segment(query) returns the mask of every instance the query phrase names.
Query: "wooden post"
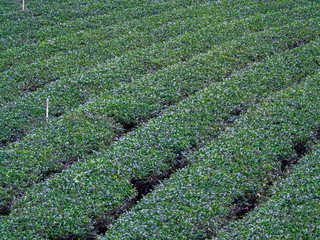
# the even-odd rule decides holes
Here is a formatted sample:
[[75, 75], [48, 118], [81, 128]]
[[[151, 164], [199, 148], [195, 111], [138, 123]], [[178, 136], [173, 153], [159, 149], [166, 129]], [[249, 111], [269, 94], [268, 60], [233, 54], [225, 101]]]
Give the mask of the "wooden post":
[[24, 0], [22, 0], [22, 11], [25, 11], [24, 2]]
[[48, 123], [49, 111], [49, 98], [47, 98], [47, 102], [45, 103], [47, 103], [46, 110], [46, 120]]

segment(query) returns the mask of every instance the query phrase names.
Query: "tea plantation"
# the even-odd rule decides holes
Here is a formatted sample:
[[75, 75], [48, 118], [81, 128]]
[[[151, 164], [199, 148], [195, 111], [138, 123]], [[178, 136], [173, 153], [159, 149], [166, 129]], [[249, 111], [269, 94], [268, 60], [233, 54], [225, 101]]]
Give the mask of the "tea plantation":
[[20, 1], [0, 0], [0, 239], [35, 240], [183, 239], [320, 239], [320, 2], [315, 0], [169, 0], [55, 0], [26, 0], [24, 12]]

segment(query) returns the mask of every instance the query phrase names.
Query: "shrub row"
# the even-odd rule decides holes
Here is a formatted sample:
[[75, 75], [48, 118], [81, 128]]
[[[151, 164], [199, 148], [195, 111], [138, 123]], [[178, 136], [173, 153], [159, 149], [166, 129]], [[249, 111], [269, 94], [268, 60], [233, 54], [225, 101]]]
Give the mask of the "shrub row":
[[[61, 171], [64, 167], [93, 151], [110, 144], [117, 135], [126, 130], [121, 127], [129, 128], [156, 116], [168, 106], [175, 104], [190, 95], [213, 82], [219, 82], [236, 71], [248, 65], [252, 61], [257, 61], [269, 56], [285, 51], [290, 46], [302, 44], [318, 36], [313, 26], [319, 19], [300, 22], [294, 22], [286, 26], [248, 35], [209, 52], [195, 57], [188, 62], [182, 64], [178, 64], [122, 86], [103, 96], [66, 114], [57, 122], [52, 122], [43, 128], [39, 128], [19, 142], [2, 149], [0, 176], [3, 176], [3, 187], [7, 186], [8, 190], [3, 192], [0, 196], [4, 205], [17, 194], [16, 189], [23, 189], [54, 173]], [[114, 124], [115, 122], [120, 123], [121, 125]]]
[[[47, 59], [57, 54], [67, 54], [76, 50], [87, 51], [92, 51], [93, 45], [99, 43], [100, 47], [99, 53], [103, 47], [106, 47], [106, 42], [115, 39], [120, 38], [125, 39], [118, 43], [122, 45], [126, 38], [135, 34], [140, 37], [139, 42], [132, 40], [125, 43], [133, 45], [132, 41], [136, 44], [140, 44], [145, 41], [150, 41], [149, 38], [157, 37], [162, 29], [162, 34], [167, 34], [169, 38], [174, 30], [179, 31], [174, 35], [179, 35], [185, 29], [191, 31], [196, 31], [196, 27], [201, 28], [196, 17], [207, 18], [209, 15], [212, 21], [213, 17], [217, 22], [230, 19], [238, 13], [234, 12], [229, 16], [226, 11], [231, 5], [236, 8], [243, 5], [236, 3], [228, 3], [224, 1], [222, 2], [208, 3], [201, 5], [193, 5], [183, 8], [177, 8], [171, 11], [160, 13], [155, 15], [151, 12], [139, 19], [135, 19], [111, 25], [106, 25], [93, 29], [89, 28], [84, 31], [75, 32], [71, 31], [64, 35], [52, 39], [48, 39], [37, 44], [30, 45], [20, 48], [13, 48], [1, 53], [0, 66], [0, 72], [11, 68], [15, 68], [20, 65], [29, 64], [41, 60]], [[221, 8], [222, 12], [216, 11]], [[153, 39], [153, 43], [158, 41]]]
[[[87, 46], [82, 47], [82, 40], [77, 43], [81, 45], [77, 48], [73, 48], [68, 46], [74, 44], [78, 36], [74, 36], [74, 38], [68, 39], [69, 43], [65, 42], [60, 46], [69, 52], [67, 54], [60, 52], [49, 59], [44, 59], [28, 65], [23, 64], [19, 66], [19, 62], [16, 63], [18, 67], [3, 73], [0, 79], [0, 102], [3, 105], [22, 96], [27, 92], [31, 92], [36, 90], [53, 81], [57, 81], [62, 78], [88, 71], [102, 63], [109, 61], [115, 57], [119, 57], [129, 51], [133, 51], [138, 48], [146, 48], [153, 44], [159, 44], [187, 32], [196, 32], [214, 21], [218, 24], [231, 17], [238, 18], [240, 14], [237, 11], [233, 14], [229, 14], [225, 11], [217, 17], [217, 6], [208, 5], [202, 9], [202, 14], [197, 9], [185, 17], [181, 17], [178, 21], [172, 22], [164, 28], [163, 24], [164, 20], [164, 15], [157, 16], [160, 20], [152, 24], [149, 17], [142, 25], [146, 27], [140, 31], [136, 31], [130, 30], [128, 34], [123, 34], [119, 26], [115, 26], [113, 30], [117, 32], [110, 40], [101, 42], [101, 39], [96, 42], [86, 42]], [[28, 57], [20, 56], [24, 59], [28, 61]], [[101, 34], [105, 35], [106, 33], [100, 29]], [[200, 14], [205, 16], [195, 18]], [[226, 4], [225, 8], [228, 8], [230, 4]], [[38, 56], [41, 52], [36, 51]], [[31, 49], [34, 56], [34, 49]], [[190, 20], [191, 16], [195, 19]], [[258, 11], [254, 9], [253, 13]], [[43, 47], [46, 49], [50, 51], [47, 47]], [[246, 9], [245, 14], [248, 14]], [[88, 36], [88, 33], [83, 33]], [[62, 43], [58, 42], [59, 46]], [[216, 17], [209, 17], [212, 15]], [[55, 44], [50, 45], [54, 47]]]
[[315, 39], [320, 39], [319, 35], [320, 29], [319, 18], [300, 21], [296, 21], [284, 26], [277, 28], [267, 29], [264, 31], [250, 34], [211, 49], [208, 53], [198, 55], [194, 57], [189, 61], [184, 63], [173, 65], [154, 74], [146, 76], [114, 89], [108, 94], [96, 98], [85, 105], [85, 109], [100, 114], [108, 114], [123, 125], [135, 125], [147, 120], [151, 117], [156, 116], [165, 108], [178, 102], [214, 82], [220, 82], [231, 75], [237, 70], [276, 54], [304, 45]]
[[[204, 52], [225, 41], [240, 37], [246, 33], [253, 31], [260, 31], [268, 27], [276, 27], [301, 17], [307, 18], [318, 13], [314, 11], [310, 12], [310, 7], [288, 11], [280, 12], [243, 19], [229, 23], [224, 23], [213, 27], [209, 27], [203, 31], [196, 33], [189, 33], [178, 38], [159, 45], [154, 45], [147, 49], [142, 49], [130, 52], [120, 57], [108, 62], [102, 67], [95, 71], [71, 78], [66, 78], [48, 85], [41, 90], [22, 98], [11, 104], [0, 109], [0, 113], [3, 117], [0, 120], [0, 142], [4, 145], [9, 142], [16, 140], [32, 129], [43, 124], [45, 113], [44, 105], [47, 97], [50, 97], [50, 112], [52, 117], [57, 117], [65, 113], [65, 111], [78, 106], [88, 100], [93, 96], [105, 94], [112, 89], [132, 80], [178, 62], [186, 60], [197, 54]], [[297, 15], [292, 14], [297, 11]], [[212, 36], [213, 31], [216, 35]]]
[[[163, 183], [151, 194], [142, 199], [131, 211], [123, 216], [110, 226], [106, 236], [100, 238], [101, 240], [106, 239], [206, 239], [216, 235], [221, 227], [233, 220], [240, 218], [266, 198], [270, 192], [270, 186], [283, 177], [282, 164], [285, 159], [289, 161], [300, 158], [301, 150], [306, 151], [309, 143], [313, 141], [315, 133], [319, 128], [320, 119], [319, 115], [320, 103], [318, 95], [320, 88], [320, 73], [315, 77], [309, 78], [301, 83], [272, 96], [258, 106], [248, 110], [247, 114], [239, 119], [207, 147], [201, 149], [188, 159], [194, 164], [174, 174], [168, 181]], [[229, 237], [237, 236], [241, 239], [253, 238], [252, 226], [256, 225], [255, 232], [259, 232], [261, 238], [268, 238], [260, 230], [259, 226], [263, 228], [265, 220], [259, 216], [250, 226], [243, 222], [244, 231], [240, 233], [236, 232]], [[296, 70], [290, 73], [286, 67], [275, 76], [268, 76], [269, 86], [274, 87], [279, 84], [286, 86], [291, 84], [287, 81]], [[261, 86], [258, 91], [251, 92], [255, 97], [258, 92], [263, 95], [267, 76], [260, 76]], [[243, 86], [233, 97], [240, 99], [248, 93], [242, 93], [247, 87]], [[278, 206], [277, 211], [283, 211], [287, 206]], [[285, 80], [282, 83], [278, 82], [282, 75]], [[270, 233], [275, 225], [269, 224]], [[310, 230], [316, 231], [315, 222]], [[279, 236], [284, 237], [281, 233], [282, 229], [278, 229]], [[248, 96], [244, 101], [249, 101], [252, 96]], [[294, 230], [290, 229], [289, 231], [294, 237]], [[292, 201], [295, 197], [286, 195]], [[267, 212], [268, 216], [276, 212]], [[300, 201], [301, 207], [305, 206]]]
[[[124, 4], [119, 1], [101, 3], [90, 1], [93, 6], [91, 10], [87, 8], [84, 12], [82, 7], [77, 7], [73, 10], [77, 13], [72, 13], [72, 19], [68, 21], [63, 21], [64, 10], [60, 5], [56, 5], [60, 10], [52, 10], [49, 8], [39, 8], [42, 13], [34, 13], [38, 10], [31, 11], [17, 12], [18, 13], [16, 17], [5, 17], [10, 20], [7, 24], [2, 25], [4, 29], [0, 30], [2, 38], [0, 38], [0, 51], [6, 50], [13, 47], [19, 47], [35, 43], [40, 42], [73, 32], [92, 29], [117, 23], [124, 21], [129, 21], [150, 15], [156, 15], [167, 11], [171, 11], [177, 8], [204, 3], [208, 1], [203, 0], [195, 1], [191, 0], [185, 1], [173, 0], [175, 1], [160, 1], [156, 2], [146, 1], [122, 1]], [[108, 10], [101, 11], [102, 15], [93, 13], [82, 17], [77, 17], [79, 14], [83, 16], [83, 12], [89, 13], [112, 7], [113, 6], [115, 8]], [[47, 19], [46, 15], [48, 15], [56, 20]], [[29, 15], [31, 16], [22, 18], [21, 16]], [[77, 4], [73, 0], [71, 4]], [[16, 24], [20, 19], [20, 24]], [[105, 5], [102, 7], [98, 5]]]
[[179, 163], [183, 164], [189, 151], [218, 134], [228, 126], [228, 121], [235, 117], [235, 109], [237, 112], [240, 105], [248, 108], [270, 93], [293, 84], [314, 71], [317, 66], [315, 62], [319, 57], [319, 41], [286, 52], [278, 56], [270, 58], [264, 63], [258, 64], [240, 74], [231, 77], [228, 81], [215, 84], [182, 102], [160, 117], [150, 121], [142, 127], [128, 134], [100, 153], [93, 154], [90, 158], [76, 163], [71, 167], [47, 180], [34, 186], [21, 198], [14, 203], [10, 216], [2, 217], [1, 228], [2, 235], [6, 240], [18, 236], [22, 239], [68, 238], [88, 238], [94, 236], [97, 232], [105, 230], [106, 225], [120, 212], [130, 205], [136, 193], [130, 184], [130, 180], [141, 180], [146, 182], [163, 174]]
[[280, 182], [273, 187], [272, 192], [273, 198], [266, 203], [256, 209], [250, 214], [242, 220], [233, 223], [225, 227], [217, 236], [221, 239], [301, 239], [316, 239], [320, 237], [320, 218], [319, 220], [320, 212], [319, 188], [320, 180], [319, 178], [320, 174], [319, 162], [320, 156], [320, 145], [312, 146], [313, 153], [306, 156], [299, 161], [298, 166], [290, 170], [290, 176], [285, 180]]
[[[4, 23], [0, 28], [3, 36], [14, 36], [26, 31], [29, 32], [40, 29], [47, 26], [55, 26], [62, 22], [69, 21], [74, 21], [78, 19], [85, 19], [94, 15], [98, 16], [103, 15], [111, 11], [115, 14], [122, 11], [141, 7], [145, 5], [154, 5], [148, 1], [136, 1], [120, 0], [111, 2], [106, 0], [98, 1], [91, 1], [83, 0], [75, 2], [76, 1], [48, 1], [44, 2], [39, 0], [26, 2], [25, 6], [27, 11], [20, 12], [22, 4], [19, 4], [20, 9], [12, 9], [12, 11], [0, 16], [0, 20]], [[168, 2], [166, 1], [161, 1], [161, 4]]]
[[77, 2], [73, 1], [55, 2], [52, 1], [44, 3], [39, 3], [40, 1], [25, 2], [26, 11], [21, 11], [22, 4], [18, 4], [20, 9], [12, 9], [12, 11], [0, 16], [0, 19], [3, 23], [0, 28], [2, 38], [9, 41], [21, 36], [31, 34], [35, 31], [43, 30], [43, 28], [55, 26], [66, 21], [74, 22], [78, 19], [84, 19], [94, 15], [98, 16], [103, 15], [110, 11], [112, 11], [115, 15], [117, 11], [122, 11], [127, 10], [144, 5], [141, 1], [132, 1], [124, 0], [109, 2], [104, 0], [100, 1], [87, 1], [83, 0]]
[[[8, 155], [3, 157], [1, 162], [4, 167], [1, 175], [7, 175], [4, 179], [11, 187], [10, 193], [18, 188], [23, 188], [40, 179], [45, 177], [47, 173], [59, 171], [71, 159], [76, 160], [88, 152], [103, 146], [104, 142], [112, 140], [115, 136], [105, 129], [99, 135], [97, 131], [99, 127], [103, 128], [107, 127], [105, 120], [97, 123], [97, 119], [111, 117], [116, 121], [127, 127], [137, 125], [140, 121], [147, 120], [156, 115], [167, 106], [177, 102], [213, 81], [219, 81], [236, 70], [247, 65], [252, 58], [250, 54], [246, 59], [236, 60], [237, 54], [229, 55], [218, 50], [196, 57], [189, 62], [175, 65], [121, 87], [102, 97], [63, 116], [62, 120], [39, 129], [27, 136], [22, 141], [7, 148]], [[250, 42], [254, 44], [256, 49], [269, 44], [266, 40], [264, 45], [256, 39], [261, 39], [261, 34], [255, 34], [245, 39], [241, 39], [240, 42]], [[287, 41], [281, 38], [281, 44], [276, 45], [277, 51], [284, 51], [279, 46], [285, 47], [291, 39], [287, 37]], [[274, 39], [278, 32], [265, 32], [263, 39]], [[239, 41], [234, 41], [231, 46], [227, 45], [226, 50], [238, 48]], [[281, 36], [289, 36], [294, 39], [293, 35], [287, 35], [287, 27], [283, 27]], [[12, 194], [3, 191], [3, 195], [10, 199]], [[32, 171], [28, 165], [35, 166], [37, 161], [39, 166]], [[85, 137], [74, 136], [78, 130]], [[16, 177], [17, 166], [20, 170], [18, 181]], [[293, 34], [301, 35], [294, 26]], [[269, 47], [273, 52], [275, 47], [272, 42]], [[23, 174], [20, 169], [27, 169], [28, 174]], [[111, 129], [115, 132], [121, 132], [119, 128]]]

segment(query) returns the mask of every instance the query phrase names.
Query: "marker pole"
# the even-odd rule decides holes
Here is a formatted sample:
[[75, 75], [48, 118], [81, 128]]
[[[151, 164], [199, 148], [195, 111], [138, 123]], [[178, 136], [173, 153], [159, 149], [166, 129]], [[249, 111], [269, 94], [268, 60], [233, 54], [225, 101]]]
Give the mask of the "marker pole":
[[47, 102], [46, 109], [46, 120], [48, 123], [49, 111], [49, 98], [47, 98], [46, 104]]

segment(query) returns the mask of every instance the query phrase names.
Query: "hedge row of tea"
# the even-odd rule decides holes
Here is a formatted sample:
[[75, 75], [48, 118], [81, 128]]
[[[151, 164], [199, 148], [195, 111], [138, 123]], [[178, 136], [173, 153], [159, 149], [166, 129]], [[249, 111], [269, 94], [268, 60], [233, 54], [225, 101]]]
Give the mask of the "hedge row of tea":
[[[93, 29], [87, 28], [81, 31], [69, 32], [64, 35], [52, 39], [48, 39], [38, 44], [28, 45], [22, 48], [11, 48], [1, 54], [0, 69], [2, 71], [24, 64], [29, 64], [41, 60], [45, 60], [57, 54], [67, 54], [71, 51], [81, 50], [83, 52], [91, 51], [100, 45], [102, 49], [110, 45], [105, 45], [109, 40], [116, 39], [121, 46], [125, 44], [130, 44], [132, 50], [134, 44], [139, 45], [146, 41], [150, 41], [157, 42], [158, 35], [167, 33], [167, 39], [180, 34], [186, 31], [196, 31], [196, 28], [202, 28], [208, 23], [206, 19], [210, 18], [211, 20], [215, 19], [216, 23], [230, 19], [233, 19], [237, 12], [231, 12], [231, 16], [226, 12], [231, 6], [236, 11], [244, 5], [235, 2], [231, 3], [223, 2], [209, 3], [201, 5], [194, 5], [184, 8], [176, 8], [169, 12], [165, 12], [155, 15], [151, 13], [141, 18], [122, 22], [107, 26], [102, 26]], [[198, 23], [202, 19], [207, 23]], [[138, 36], [140, 37], [139, 42], [135, 41]], [[96, 54], [100, 53], [101, 49], [98, 50]], [[223, 12], [217, 11], [218, 8]], [[175, 33], [172, 31], [178, 31]], [[116, 54], [119, 50], [114, 53]]]
[[[270, 186], [281, 180], [288, 171], [283, 166], [284, 161], [296, 161], [310, 149], [311, 144], [315, 141], [320, 121], [320, 102], [318, 94], [320, 90], [320, 73], [313, 77], [308, 78], [299, 84], [273, 95], [264, 102], [251, 109], [223, 134], [213, 141], [209, 146], [199, 150], [190, 159], [194, 164], [178, 172], [167, 181], [163, 182], [154, 192], [142, 199], [136, 207], [112, 224], [105, 236], [98, 239], [203, 239], [218, 235], [221, 228], [231, 221], [241, 217], [244, 213], [265, 200], [270, 193]], [[294, 176], [289, 181], [289, 188], [284, 188], [278, 200], [267, 203], [267, 207], [258, 210], [245, 220], [235, 223], [236, 228], [229, 227], [233, 232], [227, 236], [231, 239], [260, 239], [275, 238], [304, 239], [308, 236], [319, 237], [319, 215], [308, 215], [312, 209], [320, 210], [316, 205], [319, 201], [318, 190], [319, 179], [318, 175], [314, 175], [305, 167], [304, 177], [300, 179]], [[319, 164], [319, 158], [313, 157], [315, 162], [310, 164], [314, 166]], [[306, 223], [301, 223], [302, 219], [308, 221], [311, 225], [305, 230]], [[300, 195], [307, 190], [308, 196]], [[301, 164], [309, 165], [306, 159]], [[260, 81], [265, 82], [263, 76]], [[224, 239], [225, 235], [219, 235]]]
[[[317, 236], [316, 219], [307, 215], [314, 207], [310, 199], [306, 204], [298, 202], [299, 211], [280, 210], [284, 217], [280, 220], [265, 214], [271, 206], [274, 211], [289, 198], [292, 207], [298, 205], [292, 197], [297, 191], [281, 188], [277, 191], [279, 186], [299, 186], [298, 179], [293, 177], [289, 185], [280, 181], [289, 174], [289, 165], [301, 161], [301, 156], [314, 149], [312, 144], [320, 138], [318, 115], [319, 103], [316, 94], [319, 90], [319, 4], [311, 1], [205, 1], [119, 1], [107, 2], [87, 1], [59, 1], [41, 1], [42, 6], [25, 12], [11, 12], [4, 6], [0, 29], [2, 83], [0, 96], [16, 93], [1, 101], [0, 137], [1, 172], [0, 177], [0, 231], [4, 239], [89, 239], [106, 232], [102, 239], [163, 238], [247, 238], [263, 229], [259, 234], [271, 235], [271, 229], [276, 225], [275, 237], [284, 232], [280, 228], [286, 224], [290, 226], [285, 233], [287, 237], [302, 238]], [[295, 232], [289, 222], [291, 218], [310, 221], [310, 232], [303, 231], [304, 223]], [[50, 120], [45, 124], [45, 100], [50, 97]], [[158, 189], [140, 202], [141, 197], [160, 183]], [[128, 214], [116, 219], [137, 204]], [[309, 190], [308, 196], [313, 196], [307, 186], [300, 191]], [[262, 215], [265, 221], [255, 223]], [[262, 201], [267, 203], [255, 209]], [[66, 61], [75, 65], [69, 68]], [[161, 183], [173, 174], [173, 178]], [[197, 151], [211, 141], [210, 145]], [[198, 206], [200, 201], [207, 206]], [[40, 71], [47, 72], [45, 78]], [[33, 1], [35, 8], [39, 1]], [[22, 74], [21, 78], [12, 72]], [[249, 216], [242, 218], [250, 210]]]
[[[15, 201], [10, 215], [1, 219], [1, 233], [6, 238], [13, 238], [17, 236], [21, 239], [84, 238], [89, 238], [106, 229], [106, 227], [118, 213], [130, 206], [138, 194], [130, 182], [141, 181], [141, 184], [146, 184], [153, 179], [159, 180], [176, 166], [183, 166], [186, 162], [186, 158], [193, 149], [197, 148], [210, 139], [217, 136], [235, 120], [240, 111], [244, 111], [271, 93], [296, 83], [318, 69], [316, 61], [319, 57], [319, 40], [305, 46], [294, 49], [268, 59], [263, 63], [255, 65], [223, 82], [214, 84], [170, 109], [160, 117], [153, 119], [147, 124], [121, 138], [111, 146], [106, 148], [99, 154], [94, 154], [85, 161], [77, 162], [73, 166], [54, 176], [48, 180], [40, 183], [29, 189], [25, 195]], [[175, 216], [173, 211], [170, 215]]]
[[[210, 4], [201, 8], [189, 9], [190, 13], [180, 19], [170, 23], [166, 28], [163, 24], [168, 21], [165, 17], [169, 17], [166, 15], [158, 15], [159, 20], [155, 22], [154, 17], [140, 20], [142, 26], [146, 26], [140, 31], [135, 31], [127, 28], [125, 24], [113, 26], [114, 36], [110, 35], [109, 41], [106, 36], [106, 30], [103, 28], [98, 30], [101, 36], [92, 35], [92, 33], [82, 32], [86, 36], [90, 36], [82, 40], [77, 36], [68, 37], [66, 41], [62, 42], [58, 40], [50, 40], [51, 44], [40, 43], [45, 52], [50, 53], [50, 47], [55, 48], [57, 44], [68, 53], [60, 52], [52, 56], [50, 55], [41, 60], [28, 64], [24, 64], [17, 60], [12, 56], [8, 56], [9, 62], [5, 55], [3, 59], [5, 65], [9, 65], [12, 69], [3, 73], [0, 79], [0, 103], [4, 105], [26, 94], [34, 91], [53, 81], [57, 81], [62, 78], [89, 71], [102, 64], [102, 65], [114, 58], [122, 56], [126, 52], [148, 47], [153, 44], [160, 44], [188, 32], [193, 32], [193, 36], [198, 30], [207, 28], [213, 22], [217, 24], [231, 18], [240, 18], [236, 8], [234, 14], [228, 14], [226, 10], [230, 7], [229, 4], [218, 6]], [[31, 48], [29, 54], [35, 57], [45, 55], [37, 49]], [[29, 61], [28, 56], [21, 56], [18, 52], [18, 58], [22, 58], [25, 61]], [[217, 9], [225, 11], [217, 16]], [[267, 9], [263, 5], [260, 8], [264, 13]], [[252, 14], [257, 14], [258, 9], [252, 9]], [[243, 15], [248, 15], [246, 8]], [[124, 31], [120, 31], [122, 26], [125, 27]], [[141, 50], [136, 52], [141, 55]], [[98, 39], [92, 40], [93, 36]], [[176, 16], [182, 14], [178, 12]], [[27, 52], [24, 47], [23, 52]], [[204, 17], [195, 17], [201, 15]], [[83, 45], [85, 41], [87, 46]], [[102, 42], [102, 38], [106, 38]], [[4, 94], [9, 92], [11, 94]]]
[[59, 120], [36, 130], [19, 142], [2, 149], [1, 158], [0, 178], [3, 188], [8, 189], [0, 194], [1, 207], [7, 206], [14, 196], [21, 195], [24, 189], [54, 173], [59, 172], [69, 164], [104, 146], [108, 145], [120, 134], [124, 131], [123, 127], [135, 126], [156, 116], [168, 106], [175, 104], [190, 95], [213, 82], [220, 82], [226, 77], [254, 61], [288, 50], [288, 46], [298, 46], [317, 37], [320, 29], [316, 24], [320, 21], [311, 19], [309, 21], [295, 22], [282, 27], [251, 34], [220, 46], [208, 53], [197, 56], [185, 63], [175, 65], [122, 86], [103, 96], [65, 115]]
[[79, 106], [94, 96], [105, 94], [109, 91], [123, 84], [171, 65], [176, 63], [185, 61], [198, 54], [205, 52], [216, 45], [220, 45], [225, 42], [242, 36], [251, 32], [261, 31], [266, 28], [280, 26], [296, 19], [304, 18], [317, 17], [319, 11], [312, 11], [313, 5], [312, 6], [289, 11], [284, 11], [263, 15], [255, 16], [230, 22], [226, 22], [216, 26], [209, 26], [196, 33], [188, 33], [164, 43], [156, 44], [145, 49], [139, 49], [130, 51], [118, 58], [112, 59], [99, 68], [94, 71], [69, 78], [65, 78], [45, 86], [42, 90], [37, 91], [0, 109], [0, 113], [3, 117], [0, 120], [0, 142], [4, 145], [21, 137], [32, 129], [43, 124], [45, 116], [45, 110], [44, 106], [47, 97], [50, 96], [50, 113], [53, 117], [62, 115], [68, 110]]
[[[284, 181], [279, 182], [273, 189], [273, 195], [272, 199], [262, 206], [253, 211], [250, 215], [239, 221], [229, 225], [222, 230], [218, 235], [220, 239], [277, 239], [315, 239], [320, 237], [320, 203], [319, 199], [320, 171], [319, 163], [320, 155], [320, 145], [312, 146], [313, 153], [302, 158], [296, 168], [291, 170], [290, 176]], [[320, 133], [317, 139], [320, 140]]]
[[[120, 1], [106, 2], [102, 3], [103, 7], [101, 8], [99, 2], [96, 6], [96, 1], [91, 1], [92, 7], [86, 11], [93, 14], [81, 17], [82, 9], [81, 2], [75, 3], [72, 0], [72, 4], [79, 4], [75, 9], [78, 13], [73, 13], [72, 19], [63, 21], [64, 17], [64, 9], [58, 5], [59, 10], [54, 9], [51, 12], [50, 7], [45, 7], [39, 8], [40, 5], [35, 4], [37, 9], [20, 12], [15, 11], [14, 13], [5, 15], [6, 24], [1, 25], [0, 28], [2, 38], [0, 38], [1, 43], [0, 47], [0, 51], [4, 51], [11, 48], [20, 47], [25, 47], [31, 44], [41, 43], [50, 39], [58, 37], [62, 35], [74, 34], [80, 31], [94, 30], [94, 29], [132, 20], [148, 16], [160, 14], [166, 12], [174, 11], [179, 8], [184, 8], [189, 6], [205, 4], [218, 4], [229, 0], [217, 1], [196, 0], [184, 1], [177, 0], [171, 1], [159, 1], [155, 2], [149, 1], [122, 1], [123, 5], [118, 5]], [[109, 11], [105, 9], [102, 14], [94, 14], [95, 11], [101, 11], [103, 8], [109, 8]], [[48, 19], [44, 13], [48, 12], [52, 13]], [[19, 21], [19, 26], [13, 23]], [[31, 3], [38, 3], [36, 0]], [[304, 1], [300, 0], [301, 4]], [[39, 13], [34, 11], [40, 11]]]
[[78, 31], [90, 28], [95, 28], [99, 26], [103, 26], [142, 17], [146, 14], [157, 14], [161, 12], [174, 9], [178, 7], [187, 6], [193, 4], [197, 4], [193, 1], [158, 1], [156, 4], [151, 1], [140, 1], [136, 0], [132, 1], [124, 0], [112, 1], [88, 1], [82, 0], [80, 1], [48, 1], [46, 4], [41, 1], [25, 1], [27, 11], [20, 12], [15, 9], [2, 15], [0, 18], [3, 23], [0, 27], [1, 35], [1, 51], [5, 50], [12, 47], [18, 47], [35, 43], [64, 34], [68, 33], [68, 31]]

